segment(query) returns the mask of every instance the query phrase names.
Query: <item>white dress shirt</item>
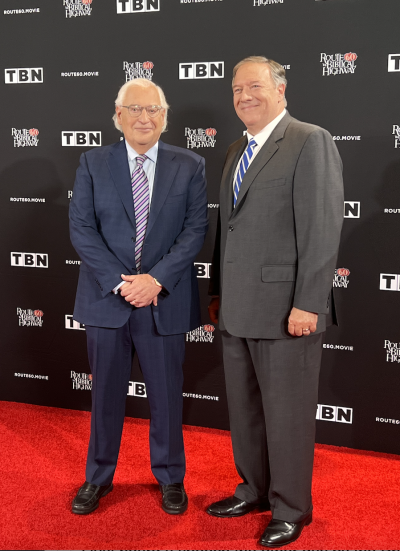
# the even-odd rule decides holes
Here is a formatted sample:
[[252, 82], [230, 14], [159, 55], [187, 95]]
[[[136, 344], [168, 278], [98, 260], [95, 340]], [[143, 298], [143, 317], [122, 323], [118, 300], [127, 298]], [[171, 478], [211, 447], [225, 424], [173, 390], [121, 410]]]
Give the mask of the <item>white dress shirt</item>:
[[[145, 154], [147, 158], [143, 164], [143, 169], [147, 177], [149, 186], [149, 211], [150, 209], [152, 196], [154, 184], [155, 173], [158, 155], [158, 141], [153, 147], [148, 150]], [[131, 177], [137, 166], [136, 158], [140, 155], [130, 146], [126, 140], [125, 141], [129, 166]], [[111, 291], [117, 295], [118, 289], [126, 282], [122, 281]], [[133, 200], [133, 194], [132, 196], [132, 202]]]
[[[246, 132], [248, 140], [248, 144], [253, 137], [257, 144], [253, 151], [253, 155], [249, 162], [249, 166], [253, 161], [258, 153], [261, 149], [275, 128], [278, 124], [283, 118], [287, 112], [285, 108], [281, 114], [280, 114], [261, 130], [257, 135], [253, 136], [247, 130]], [[240, 158], [236, 168], [233, 180], [233, 187], [234, 189], [237, 174], [242, 160], [243, 154], [241, 158]]]

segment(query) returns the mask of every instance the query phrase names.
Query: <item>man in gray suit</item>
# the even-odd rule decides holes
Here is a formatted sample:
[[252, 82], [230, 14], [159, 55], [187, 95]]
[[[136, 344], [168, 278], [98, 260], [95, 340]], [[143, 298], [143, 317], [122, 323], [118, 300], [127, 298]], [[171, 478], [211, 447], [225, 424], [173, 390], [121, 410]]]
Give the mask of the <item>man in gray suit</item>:
[[258, 543], [268, 547], [280, 547], [298, 539], [303, 528], [312, 521], [311, 487], [315, 436], [315, 421], [323, 335], [327, 326], [336, 322], [332, 291], [332, 281], [336, 262], [343, 216], [342, 163], [332, 137], [325, 129], [293, 119], [287, 111], [285, 95], [286, 81], [284, 67], [263, 57], [249, 57], [237, 64], [233, 74], [233, 99], [236, 112], [247, 128], [247, 134], [229, 147], [223, 172], [220, 195], [220, 216], [214, 254], [210, 292], [213, 296], [209, 309], [211, 319], [219, 324], [222, 334], [224, 362], [234, 459], [239, 474], [243, 480], [232, 496], [209, 506], [207, 513], [219, 517], [237, 517], [261, 506], [272, 511], [272, 519]]

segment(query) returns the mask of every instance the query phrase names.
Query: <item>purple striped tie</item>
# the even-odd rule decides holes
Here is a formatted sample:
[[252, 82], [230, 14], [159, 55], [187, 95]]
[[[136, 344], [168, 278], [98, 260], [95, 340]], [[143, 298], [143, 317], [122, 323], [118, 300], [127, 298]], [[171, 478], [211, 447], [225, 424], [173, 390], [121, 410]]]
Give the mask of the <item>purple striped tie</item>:
[[143, 164], [148, 157], [145, 155], [136, 156], [137, 167], [132, 174], [132, 189], [135, 213], [136, 227], [135, 261], [137, 269], [137, 274], [141, 273], [141, 259], [142, 251], [147, 225], [149, 213], [149, 185], [148, 180], [143, 168]]

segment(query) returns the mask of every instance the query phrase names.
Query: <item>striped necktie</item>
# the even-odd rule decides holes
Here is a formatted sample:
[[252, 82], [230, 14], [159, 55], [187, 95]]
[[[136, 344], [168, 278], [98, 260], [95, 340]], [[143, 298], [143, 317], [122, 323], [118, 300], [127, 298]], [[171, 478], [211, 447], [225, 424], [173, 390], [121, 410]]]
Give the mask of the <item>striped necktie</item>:
[[254, 139], [251, 139], [242, 157], [236, 177], [234, 184], [234, 206], [235, 208], [240, 188], [245, 174], [249, 166], [251, 158], [252, 158], [254, 153], [254, 148], [258, 145]]
[[135, 213], [136, 227], [135, 261], [137, 269], [137, 274], [141, 273], [141, 259], [142, 251], [147, 225], [149, 213], [149, 185], [148, 180], [143, 168], [143, 164], [148, 157], [145, 155], [136, 156], [137, 167], [132, 174], [132, 189]]

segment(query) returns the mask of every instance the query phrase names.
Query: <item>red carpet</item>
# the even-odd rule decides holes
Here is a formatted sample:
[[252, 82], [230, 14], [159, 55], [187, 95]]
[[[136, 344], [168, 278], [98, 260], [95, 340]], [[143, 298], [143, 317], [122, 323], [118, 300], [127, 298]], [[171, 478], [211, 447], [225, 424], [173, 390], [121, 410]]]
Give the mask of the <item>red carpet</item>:
[[[259, 550], [256, 542], [270, 518], [270, 513], [252, 513], [238, 519], [217, 519], [208, 516], [203, 510], [209, 503], [232, 493], [238, 480], [233, 463], [229, 433], [224, 431], [187, 427], [184, 432], [187, 457], [187, 474], [185, 485], [190, 499], [188, 511], [181, 517], [166, 515], [159, 506], [160, 494], [150, 471], [148, 444], [148, 421], [126, 419], [114, 491], [102, 500], [99, 510], [88, 516], [80, 517], [69, 513], [70, 501], [83, 481], [90, 415], [84, 412], [0, 402], [1, 482], [0, 549], [46, 549], [71, 550], [75, 549], [188, 550]], [[400, 546], [400, 457], [396, 456], [317, 445], [315, 458], [314, 495], [314, 522], [304, 530], [300, 539], [284, 549], [321, 550], [398, 550]]]

